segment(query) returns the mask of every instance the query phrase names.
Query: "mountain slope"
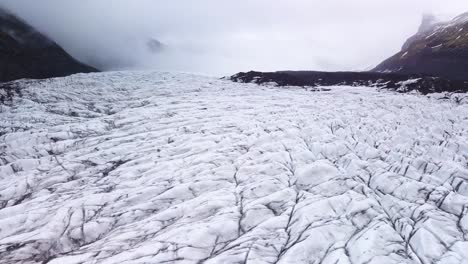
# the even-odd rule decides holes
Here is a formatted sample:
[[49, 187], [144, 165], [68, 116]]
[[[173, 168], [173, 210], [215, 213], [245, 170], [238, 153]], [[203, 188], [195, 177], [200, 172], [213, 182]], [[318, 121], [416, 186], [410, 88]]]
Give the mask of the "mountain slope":
[[115, 72], [111, 73], [83, 74], [49, 80], [19, 81], [11, 103], [0, 106], [0, 257], [1, 264], [26, 263], [70, 264], [113, 263], [327, 263], [369, 264], [414, 263], [464, 264], [468, 258], [468, 105], [442, 99], [441, 95], [427, 96], [389, 92], [367, 87], [331, 87], [321, 92], [298, 88], [281, 88], [239, 83], [186, 74]]
[[442, 23], [437, 23], [426, 17], [423, 21], [418, 33], [407, 41], [400, 52], [378, 65], [373, 71], [398, 73], [403, 74], [420, 74], [458, 80], [468, 80], [468, 13], [465, 13], [448, 22]]
[[89, 66], [83, 64], [74, 59], [55, 43], [13, 15], [0, 8], [0, 82], [9, 81], [24, 78], [29, 78], [36, 79], [65, 76], [76, 73], [96, 72], [97, 70]]

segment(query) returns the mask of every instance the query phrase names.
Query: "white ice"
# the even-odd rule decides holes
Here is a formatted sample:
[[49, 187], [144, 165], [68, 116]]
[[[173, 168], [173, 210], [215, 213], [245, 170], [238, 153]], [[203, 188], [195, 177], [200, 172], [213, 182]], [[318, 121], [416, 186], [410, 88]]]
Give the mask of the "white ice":
[[401, 94], [364, 87], [331, 87], [330, 91], [312, 91], [295, 87], [284, 88], [235, 83], [210, 77], [170, 73], [115, 72], [74, 76], [41, 81], [25, 82], [20, 94], [0, 109], [0, 263], [106, 263], [346, 263], [353, 264], [376, 263], [468, 263], [468, 105], [442, 99], [440, 95]]

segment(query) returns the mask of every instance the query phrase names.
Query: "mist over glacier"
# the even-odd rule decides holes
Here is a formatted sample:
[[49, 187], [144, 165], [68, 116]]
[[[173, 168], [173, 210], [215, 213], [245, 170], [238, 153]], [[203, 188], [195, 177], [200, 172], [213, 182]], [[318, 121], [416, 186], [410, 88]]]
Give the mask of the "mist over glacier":
[[[303, 0], [277, 1], [273, 4], [268, 0], [239, 1], [200, 0], [195, 3], [187, 0], [171, 1], [151, 0], [127, 1], [123, 0], [73, 1], [45, 0], [33, 2], [24, 0], [1, 0], [0, 5], [20, 16], [56, 41], [76, 58], [104, 70], [127, 69], [152, 69], [170, 71], [185, 71], [218, 74], [226, 74], [246, 70], [314, 69], [319, 70], [361, 70], [369, 68], [399, 50], [403, 41], [417, 30], [422, 13], [435, 12], [442, 17], [451, 17], [468, 10], [468, 2], [461, 0], [444, 1], [440, 0], [393, 1], [355, 0], [309, 1]], [[160, 50], [150, 49], [152, 39], [164, 44]]]

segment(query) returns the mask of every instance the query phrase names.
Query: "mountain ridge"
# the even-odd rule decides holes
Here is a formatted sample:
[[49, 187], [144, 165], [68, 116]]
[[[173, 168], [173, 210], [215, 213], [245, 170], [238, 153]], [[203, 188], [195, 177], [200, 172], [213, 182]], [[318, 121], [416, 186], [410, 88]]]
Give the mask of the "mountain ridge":
[[84, 64], [75, 59], [56, 43], [7, 10], [0, 7], [0, 82], [5, 82], [24, 78], [37, 79], [41, 79], [55, 77], [61, 77], [77, 73], [81, 73], [98, 72], [96, 68]]
[[468, 12], [462, 14], [447, 22], [434, 22], [432, 17], [424, 15], [422, 23], [417, 33], [408, 39], [404, 44], [399, 52], [384, 61], [374, 68], [372, 71], [377, 72], [387, 72], [403, 74], [419, 74], [429, 76], [434, 76], [456, 80], [468, 80]]
[[255, 83], [259, 84], [274, 83], [279, 86], [310, 86], [308, 87], [341, 85], [348, 86], [369, 86], [405, 92], [417, 91], [424, 94], [446, 92], [464, 93], [468, 92], [468, 12], [460, 15], [448, 22], [438, 22], [433, 15], [424, 15], [418, 33], [406, 40], [400, 52], [384, 61], [373, 69], [366, 71], [350, 71], [334, 72], [312, 71], [287, 71], [265, 72], [252, 71], [248, 72], [241, 72], [229, 77], [233, 82]]

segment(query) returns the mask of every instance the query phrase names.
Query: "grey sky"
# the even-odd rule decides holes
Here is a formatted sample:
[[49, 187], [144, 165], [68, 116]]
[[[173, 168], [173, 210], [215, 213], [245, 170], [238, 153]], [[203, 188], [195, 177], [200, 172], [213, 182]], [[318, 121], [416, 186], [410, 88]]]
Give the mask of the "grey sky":
[[[74, 56], [86, 62], [108, 69], [127, 68], [187, 71], [217, 74], [228, 74], [252, 69], [259, 70], [307, 69], [312, 70], [361, 70], [375, 65], [399, 50], [404, 41], [417, 30], [422, 14], [429, 12], [448, 18], [468, 11], [468, 1], [463, 0], [273, 0], [81, 0], [0, 0], [0, 4], [6, 7], [32, 24], [55, 40]], [[154, 37], [168, 46], [163, 53], [151, 54], [146, 49], [146, 41]]]

